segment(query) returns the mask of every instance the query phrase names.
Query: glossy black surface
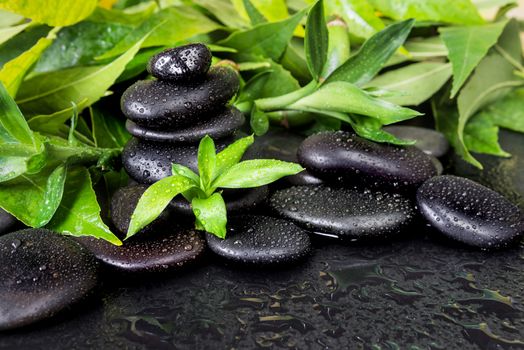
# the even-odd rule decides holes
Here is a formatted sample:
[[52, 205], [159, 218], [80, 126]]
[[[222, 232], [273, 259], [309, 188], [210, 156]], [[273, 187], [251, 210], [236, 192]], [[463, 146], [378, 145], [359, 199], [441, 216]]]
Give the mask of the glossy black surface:
[[400, 139], [415, 140], [416, 142], [415, 146], [426, 153], [438, 158], [447, 154], [450, 149], [450, 145], [444, 135], [436, 130], [422, 127], [399, 125], [385, 126], [383, 130], [394, 135]]
[[165, 50], [157, 54], [150, 59], [147, 68], [148, 72], [159, 79], [174, 80], [187, 80], [198, 79], [206, 73], [211, 66], [212, 55], [209, 49], [203, 44], [198, 43], [185, 45], [170, 49]]

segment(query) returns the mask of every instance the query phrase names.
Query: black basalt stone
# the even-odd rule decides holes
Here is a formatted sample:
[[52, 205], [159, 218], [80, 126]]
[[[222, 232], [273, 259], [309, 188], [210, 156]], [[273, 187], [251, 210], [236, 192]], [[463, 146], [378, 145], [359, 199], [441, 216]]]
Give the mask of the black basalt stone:
[[[267, 186], [262, 186], [260, 187], [245, 189], [224, 189], [222, 194], [225, 202], [228, 214], [243, 213], [247, 213], [252, 211], [258, 207], [267, 198], [269, 191]], [[186, 217], [193, 217], [193, 212], [190, 203], [181, 196], [178, 196], [172, 200], [169, 207], [173, 212], [173, 216], [175, 217], [179, 214]]]
[[226, 104], [236, 93], [239, 87], [239, 80], [236, 72], [227, 67], [212, 67], [203, 80], [196, 82], [179, 83], [157, 80], [149, 80], [139, 81], [132, 85], [123, 93], [121, 101], [121, 108], [126, 117], [137, 124], [150, 129], [176, 129], [211, 119], [215, 112], [223, 108]]
[[20, 223], [15, 217], [1, 208], [0, 209], [0, 235], [2, 235], [10, 232], [16, 228]]
[[264, 216], [240, 216], [231, 218], [228, 224], [227, 238], [223, 240], [211, 234], [207, 234], [206, 237], [209, 248], [215, 253], [223, 258], [240, 264], [251, 265], [274, 265], [294, 262], [308, 255], [311, 249], [311, 244], [307, 232], [288, 221], [280, 219]]
[[428, 179], [436, 175], [437, 171], [430, 157], [416, 147], [410, 146], [403, 147], [376, 143], [363, 139], [348, 132], [339, 131], [337, 132], [324, 132], [310, 136], [300, 146], [297, 153], [299, 161], [306, 169], [314, 175], [324, 179], [357, 182], [376, 187], [409, 190], [415, 189]]
[[30, 324], [52, 316], [81, 300], [93, 290], [98, 281], [98, 264], [95, 258], [85, 249], [69, 238], [44, 229], [27, 229], [14, 232], [0, 237], [0, 330], [12, 329]]
[[411, 224], [415, 216], [414, 206], [411, 201], [398, 194], [392, 194], [384, 192], [343, 188], [335, 188], [324, 186], [297, 186], [275, 192], [270, 198], [270, 207], [283, 217], [292, 221], [308, 230], [331, 235], [344, 239], [380, 239], [401, 234], [403, 230]]
[[116, 246], [108, 242], [90, 237], [81, 237], [77, 240], [94, 254], [99, 260], [114, 270], [127, 273], [165, 272], [180, 269], [196, 262], [203, 256], [206, 244], [200, 233], [188, 227], [173, 224], [155, 232], [145, 233], [141, 232], [124, 242], [122, 246]]
[[427, 221], [440, 232], [448, 237], [472, 246], [483, 248], [496, 248], [504, 246], [516, 239], [524, 231], [524, 223], [522, 214], [518, 207], [513, 204], [501, 195], [471, 180], [451, 175], [445, 175], [432, 178], [423, 184], [417, 191], [417, 201], [420, 211]]
[[428, 154], [438, 158], [443, 156], [448, 153], [450, 147], [449, 143], [444, 135], [438, 131], [422, 127], [398, 125], [388, 126], [384, 127], [384, 131], [388, 132], [401, 139], [406, 139], [415, 140], [416, 142], [415, 146]]
[[[198, 171], [197, 160], [198, 144], [181, 145], [165, 143], [160, 143], [132, 138], [126, 145], [122, 154], [122, 162], [125, 169], [129, 176], [139, 183], [147, 184], [151, 184], [165, 177], [172, 175], [172, 164], [177, 163], [188, 167], [194, 171]], [[228, 138], [215, 143], [217, 151], [224, 149], [232, 140]]]
[[205, 44], [196, 43], [165, 50], [159, 53], [151, 58], [147, 67], [148, 72], [159, 79], [178, 81], [198, 79], [205, 75], [211, 65], [212, 54]]
[[245, 119], [242, 113], [235, 108], [226, 108], [222, 111], [217, 113], [216, 117], [210, 119], [187, 127], [175, 130], [163, 130], [149, 129], [136, 124], [130, 120], [127, 120], [126, 127], [130, 134], [141, 139], [159, 142], [182, 143], [198, 143], [203, 137], [207, 135], [216, 140], [232, 135], [244, 124]]

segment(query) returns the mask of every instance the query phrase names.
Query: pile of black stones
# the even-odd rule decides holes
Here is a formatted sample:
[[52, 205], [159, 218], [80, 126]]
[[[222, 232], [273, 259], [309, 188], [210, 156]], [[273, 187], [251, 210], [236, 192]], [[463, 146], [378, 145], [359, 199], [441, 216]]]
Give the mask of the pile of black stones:
[[[274, 266], [300, 262], [313, 250], [311, 238], [334, 240], [350, 247], [355, 242], [383, 242], [405, 236], [423, 226], [429, 226], [434, 233], [463, 245], [484, 249], [498, 249], [518, 240], [524, 229], [522, 210], [502, 195], [471, 180], [453, 175], [442, 175], [444, 168], [439, 160], [447, 157], [449, 145], [443, 135], [431, 129], [409, 126], [393, 126], [386, 130], [399, 137], [417, 140], [416, 145], [403, 147], [370, 142], [347, 131], [323, 132], [306, 137], [276, 129], [257, 139], [244, 158], [271, 158], [300, 163], [306, 170], [299, 174], [282, 179], [272, 186], [241, 190], [227, 190], [223, 192], [228, 212], [228, 232], [225, 240], [194, 229], [191, 207], [183, 198], [175, 198], [160, 216], [120, 247], [89, 237], [71, 238], [43, 229], [27, 229], [15, 231], [21, 224], [6, 211], [0, 211], [0, 330], [18, 328], [53, 316], [92, 294], [100, 280], [100, 271], [121, 276], [176, 271], [206, 260], [208, 250], [225, 263], [240, 266]], [[240, 88], [238, 74], [228, 66], [211, 66], [212, 54], [204, 44], [190, 44], [161, 52], [151, 59], [147, 68], [154, 79], [136, 82], [122, 94], [121, 108], [127, 119], [126, 127], [133, 137], [123, 150], [122, 163], [133, 182], [121, 188], [111, 198], [110, 215], [113, 231], [124, 239], [133, 212], [141, 196], [149, 185], [171, 174], [171, 163], [178, 163], [197, 171], [197, 150], [200, 139], [206, 135], [212, 136], [219, 151], [243, 134], [244, 115], [228, 104]]]

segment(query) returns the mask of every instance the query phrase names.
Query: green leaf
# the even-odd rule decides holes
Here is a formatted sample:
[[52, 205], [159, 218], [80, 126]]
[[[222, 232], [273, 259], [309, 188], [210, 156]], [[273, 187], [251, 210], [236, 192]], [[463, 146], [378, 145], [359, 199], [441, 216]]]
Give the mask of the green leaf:
[[27, 28], [27, 27], [32, 24], [30, 22], [22, 24], [16, 26], [8, 27], [0, 29], [0, 45], [12, 38]]
[[1, 113], [0, 124], [0, 144], [3, 148], [5, 144], [19, 144], [26, 145], [33, 149], [36, 149], [35, 139], [33, 133], [29, 127], [23, 115], [17, 105], [8, 92], [2, 83], [0, 83], [0, 109]]
[[321, 76], [324, 80], [326, 78], [349, 59], [351, 50], [350, 40], [348, 28], [345, 22], [338, 18], [331, 21], [327, 24], [328, 32], [328, 49], [327, 60], [324, 66]]
[[373, 118], [369, 117], [352, 115], [350, 124], [354, 130], [358, 135], [362, 137], [376, 142], [385, 143], [389, 143], [399, 145], [412, 145], [416, 142], [411, 140], [406, 140], [400, 139], [382, 129], [382, 124], [377, 120]]
[[480, 10], [491, 9], [489, 8], [498, 7], [502, 7], [516, 2], [516, 0], [472, 0], [473, 4]]
[[263, 135], [268, 131], [269, 127], [269, 121], [267, 115], [256, 106], [256, 104], [253, 104], [253, 107], [251, 112], [250, 123], [251, 128], [255, 134], [255, 135], [259, 136]]
[[34, 72], [40, 73], [53, 71], [78, 66], [84, 66], [98, 64], [93, 58], [102, 54], [111, 48], [133, 29], [132, 27], [113, 23], [97, 23], [89, 21], [84, 21], [73, 26], [61, 29], [53, 43], [45, 51], [40, 58], [34, 69]]
[[[285, 0], [252, 0], [250, 2], [263, 17], [268, 21], [273, 22], [281, 20], [287, 18], [289, 15], [287, 6]], [[249, 14], [249, 10], [243, 0], [232, 0], [233, 5], [239, 14], [244, 18], [251, 18], [251, 15]], [[252, 23], [253, 25], [256, 23]]]
[[38, 174], [30, 175], [22, 175], [12, 181], [0, 184], [0, 206], [25, 224], [31, 227], [41, 227], [47, 224], [51, 219], [55, 213], [63, 196], [64, 187], [64, 183], [66, 176], [66, 170], [65, 166], [61, 165], [55, 168], [49, 167]]
[[260, 159], [258, 160], [249, 160], [241, 162], [231, 167], [219, 176], [213, 183], [213, 187], [220, 188], [249, 188], [262, 186], [273, 182], [283, 177], [296, 174], [304, 170], [300, 165], [293, 163], [286, 162], [278, 160], [272, 160]]
[[50, 27], [43, 25], [31, 25], [24, 31], [2, 44], [0, 50], [0, 67], [4, 65], [7, 62], [17, 57], [22, 54], [36, 44], [39, 39], [47, 36], [50, 30]]
[[199, 198], [194, 198], [191, 203], [192, 209], [197, 221], [197, 227], [202, 227], [205, 231], [213, 234], [223, 239], [225, 238], [226, 234], [227, 214], [224, 200], [220, 193], [215, 193], [208, 198], [203, 199]]
[[497, 41], [508, 21], [503, 21], [495, 23], [479, 26], [475, 26], [439, 28], [440, 34], [449, 52], [449, 58], [453, 67], [453, 86], [451, 94], [451, 99], [456, 95], [471, 73], [488, 51]]
[[306, 57], [309, 70], [315, 80], [319, 81], [322, 71], [327, 60], [328, 44], [328, 35], [327, 26], [325, 20], [323, 0], [318, 0], [314, 6], [313, 6], [308, 15], [306, 24], [305, 47]]
[[470, 119], [464, 130], [464, 142], [469, 151], [470, 151], [504, 157], [508, 157], [511, 155], [503, 150], [502, 150], [498, 142], [498, 135], [499, 129], [493, 122], [493, 121], [489, 115], [485, 113], [480, 113]]
[[400, 94], [389, 97], [383, 97], [383, 99], [389, 102], [404, 106], [409, 105], [418, 105], [432, 97], [451, 77], [451, 67], [449, 63], [433, 62], [419, 62], [394, 70], [388, 72], [378, 76], [364, 86], [369, 87], [379, 87], [386, 90], [400, 92]]
[[470, 0], [374, 0], [369, 0], [376, 9], [386, 16], [396, 20], [402, 20], [410, 18], [414, 18], [418, 21], [430, 21], [469, 25], [474, 24], [480, 24], [484, 22], [477, 9]]
[[524, 89], [517, 89], [498, 101], [488, 106], [482, 113], [488, 114], [495, 125], [518, 132], [524, 133]]
[[119, 118], [115, 116], [108, 110], [95, 107], [91, 107], [90, 109], [92, 132], [96, 147], [107, 148], [123, 148], [132, 136], [127, 131], [125, 127], [125, 122]]
[[216, 164], [216, 152], [215, 145], [213, 141], [208, 135], [201, 139], [198, 150], [198, 167], [201, 184], [204, 190], [208, 188], [214, 176]]
[[367, 40], [356, 54], [349, 59], [341, 66], [337, 69], [327, 78], [326, 83], [337, 81], [345, 81], [357, 85], [361, 85], [366, 83], [374, 77], [391, 57], [401, 46], [404, 42], [409, 34], [414, 23], [413, 19], [396, 23], [377, 33]]
[[225, 39], [217, 43], [220, 45], [234, 48], [244, 55], [251, 55], [267, 57], [272, 59], [277, 62], [284, 52], [292, 36], [295, 29], [300, 22], [306, 11], [305, 9], [286, 19], [278, 22], [267, 23], [263, 23], [247, 30], [235, 32]]
[[326, 3], [326, 10], [328, 14], [342, 17], [350, 29], [352, 35], [364, 39], [368, 38], [385, 27], [384, 23], [376, 14], [376, 12], [369, 2], [368, 0], [328, 0]]
[[311, 94], [290, 105], [289, 109], [306, 111], [315, 110], [324, 110], [337, 112], [358, 114], [368, 116], [375, 118], [381, 122], [381, 124], [386, 125], [412, 118], [421, 114], [413, 110], [395, 105], [391, 103], [372, 97], [364, 91], [354, 85], [347, 82], [339, 81], [324, 85], [319, 89]]
[[110, 58], [125, 52], [148, 33], [147, 39], [142, 42], [140, 47], [167, 46], [171, 46], [180, 41], [185, 40], [197, 35], [207, 33], [222, 28], [218, 24], [191, 7], [184, 6], [182, 7], [172, 7], [161, 10], [146, 20], [137, 28], [126, 36], [117, 44], [112, 49], [97, 57], [97, 59], [105, 59]]
[[240, 139], [229, 145], [223, 150], [217, 154], [216, 159], [216, 169], [215, 174], [219, 175], [230, 168], [234, 165], [240, 162], [242, 157], [248, 148], [252, 145], [254, 141], [254, 137], [251, 135]]
[[0, 28], [8, 27], [16, 25], [20, 23], [24, 20], [24, 17], [7, 11], [1, 10], [0, 11]]
[[103, 222], [100, 216], [100, 207], [97, 201], [96, 195], [92, 187], [91, 179], [88, 170], [83, 167], [68, 168], [62, 200], [55, 214], [52, 219], [46, 226], [46, 228], [69, 235], [77, 236], [89, 236], [103, 239], [116, 245], [121, 245], [120, 241]]
[[[71, 116], [73, 115], [73, 111], [74, 107], [71, 106], [67, 108], [52, 114], [46, 115], [38, 115], [30, 118], [27, 122], [29, 126], [32, 130], [51, 135], [61, 136], [62, 127], [66, 121], [70, 120]], [[77, 106], [78, 110], [84, 109], [88, 105], [88, 101], [85, 97]]]
[[227, 26], [233, 28], [242, 28], [247, 27], [249, 23], [241, 17], [235, 8], [230, 0], [193, 0], [194, 3], [206, 9], [221, 22]]
[[19, 14], [31, 19], [35, 22], [42, 23], [52, 26], [66, 26], [74, 24], [81, 21], [89, 16], [97, 6], [98, 0], [67, 1], [59, 0], [22, 0], [12, 1], [2, 0], [0, 3], [0, 8]]
[[243, 4], [249, 18], [253, 26], [261, 23], [266, 23], [267, 19], [263, 16], [253, 4], [250, 0], [243, 0]]
[[185, 166], [178, 164], [172, 164], [172, 175], [178, 175], [183, 176], [193, 181], [195, 185], [196, 186], [200, 186], [200, 179], [198, 175], [189, 168]]
[[108, 9], [98, 6], [88, 19], [88, 21], [111, 24], [120, 24], [132, 26], [136, 26], [140, 24], [154, 13], [158, 8], [156, 1], [146, 1], [122, 10], [113, 8]]
[[87, 97], [89, 105], [95, 102], [105, 94], [107, 90], [124, 70], [127, 64], [138, 51], [142, 43], [148, 35], [146, 35], [125, 53], [107, 65], [90, 67], [77, 67], [49, 73], [40, 74], [23, 82], [19, 90], [17, 102], [21, 109], [28, 115], [49, 114], [69, 108], [72, 101], [78, 104]]
[[144, 193], [140, 199], [131, 218], [131, 220], [127, 234], [126, 239], [131, 237], [159, 216], [173, 198], [178, 195], [194, 187], [193, 181], [183, 176], [171, 176], [162, 179], [150, 186]]

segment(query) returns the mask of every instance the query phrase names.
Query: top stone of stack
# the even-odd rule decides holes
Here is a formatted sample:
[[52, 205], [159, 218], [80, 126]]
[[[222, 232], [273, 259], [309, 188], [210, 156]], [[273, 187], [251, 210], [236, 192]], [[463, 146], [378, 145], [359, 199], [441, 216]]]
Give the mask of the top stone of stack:
[[179, 81], [193, 81], [202, 78], [207, 72], [211, 65], [212, 55], [210, 51], [204, 44], [197, 43], [182, 46], [163, 51], [151, 58], [147, 67], [148, 72], [155, 77], [162, 80]]

